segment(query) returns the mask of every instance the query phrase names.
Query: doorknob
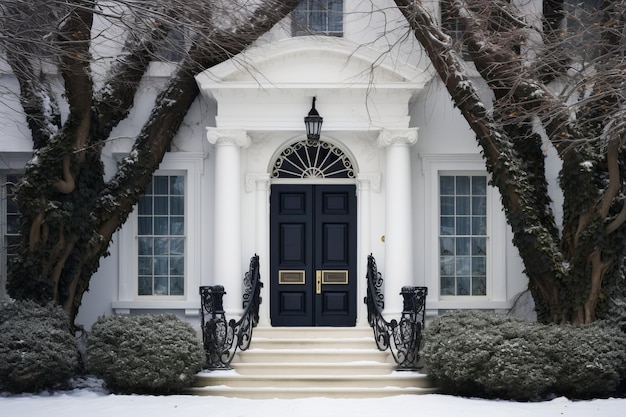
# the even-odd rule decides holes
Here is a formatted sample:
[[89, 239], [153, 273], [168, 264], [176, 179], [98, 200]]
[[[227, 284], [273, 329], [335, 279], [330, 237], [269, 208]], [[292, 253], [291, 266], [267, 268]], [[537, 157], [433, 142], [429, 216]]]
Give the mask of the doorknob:
[[317, 270], [316, 273], [316, 294], [321, 294], [322, 280], [322, 272], [321, 270]]

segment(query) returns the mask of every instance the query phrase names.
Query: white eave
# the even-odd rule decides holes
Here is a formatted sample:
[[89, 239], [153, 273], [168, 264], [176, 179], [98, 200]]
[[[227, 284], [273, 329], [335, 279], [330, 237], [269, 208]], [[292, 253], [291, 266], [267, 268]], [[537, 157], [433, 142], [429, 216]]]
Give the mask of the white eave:
[[324, 130], [365, 130], [381, 128], [407, 128], [409, 123], [408, 109], [409, 103], [423, 88], [432, 75], [411, 65], [392, 62], [388, 54], [339, 38], [309, 37], [295, 37], [252, 48], [228, 61], [208, 69], [197, 75], [196, 79], [203, 96], [217, 102], [216, 127], [252, 130], [302, 130], [302, 119], [310, 108], [312, 95], [317, 97], [317, 107], [324, 120]]

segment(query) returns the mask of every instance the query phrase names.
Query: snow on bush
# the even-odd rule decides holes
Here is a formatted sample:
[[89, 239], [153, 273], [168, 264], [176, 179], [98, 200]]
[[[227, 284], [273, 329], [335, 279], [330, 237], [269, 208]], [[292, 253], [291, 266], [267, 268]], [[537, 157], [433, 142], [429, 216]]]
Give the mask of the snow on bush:
[[199, 336], [193, 328], [173, 315], [118, 316], [100, 317], [93, 326], [87, 342], [87, 359], [89, 371], [103, 379], [110, 390], [123, 393], [165, 393], [178, 392], [192, 383], [196, 374], [200, 370], [204, 360], [204, 353]]
[[53, 304], [43, 307], [31, 301], [0, 301], [0, 391], [7, 391], [15, 393], [28, 392], [35, 392], [64, 385], [77, 372], [79, 365], [79, 355], [74, 336], [70, 333], [69, 320], [62, 308]]
[[442, 316], [429, 325], [423, 354], [428, 372], [445, 392], [460, 395], [512, 399], [524, 401], [545, 398], [551, 395], [564, 395], [573, 398], [587, 398], [608, 396], [614, 393], [625, 376], [626, 364], [626, 335], [618, 329], [603, 323], [585, 326], [558, 325], [546, 325], [494, 314], [475, 312], [453, 312]]

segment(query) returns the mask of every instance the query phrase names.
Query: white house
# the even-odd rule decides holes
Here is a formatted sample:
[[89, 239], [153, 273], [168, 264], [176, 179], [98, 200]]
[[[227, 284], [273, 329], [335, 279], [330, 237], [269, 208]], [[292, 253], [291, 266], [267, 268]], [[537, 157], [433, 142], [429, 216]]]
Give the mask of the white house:
[[[427, 315], [436, 315], [448, 309], [507, 310], [528, 284], [495, 188], [488, 186], [488, 177], [473, 135], [407, 29], [405, 20], [390, 1], [326, 0], [330, 11], [290, 16], [241, 55], [196, 75], [201, 93], [154, 178], [152, 193], [146, 195], [114, 240], [109, 255], [93, 278], [77, 321], [89, 327], [99, 315], [172, 311], [192, 323], [199, 324], [199, 286], [218, 284], [226, 286], [225, 307], [231, 317], [241, 312], [242, 278], [252, 254], [259, 254], [263, 283], [260, 326], [367, 326], [364, 299], [367, 255], [372, 252], [385, 279], [386, 314], [397, 315], [403, 307], [398, 293], [403, 285], [428, 286]], [[149, 104], [170, 73], [171, 64], [154, 61], [130, 117], [116, 128], [103, 153], [108, 173], [125, 156], [147, 115]], [[16, 102], [4, 104], [0, 146], [0, 183], [9, 185], [31, 156], [29, 132]], [[15, 237], [16, 208], [6, 196], [11, 186], [3, 186], [1, 203], [2, 276], [5, 280], [6, 248]], [[307, 140], [302, 119], [310, 112], [314, 96], [316, 109], [323, 118], [320, 140]], [[16, 89], [16, 81], [5, 68], [0, 81], [7, 88]], [[293, 23], [304, 15], [324, 18]], [[317, 1], [302, 1], [301, 11]]]

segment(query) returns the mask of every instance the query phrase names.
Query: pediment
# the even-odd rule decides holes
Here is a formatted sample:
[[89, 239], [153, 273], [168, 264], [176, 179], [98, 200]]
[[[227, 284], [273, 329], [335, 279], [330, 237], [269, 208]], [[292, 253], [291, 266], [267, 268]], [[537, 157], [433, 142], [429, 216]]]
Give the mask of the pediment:
[[333, 85], [346, 87], [351, 85], [394, 84], [415, 83], [423, 85], [430, 76], [422, 71], [409, 65], [394, 65], [384, 53], [352, 42], [342, 38], [308, 37], [295, 37], [281, 40], [252, 48], [230, 60], [206, 70], [195, 77], [202, 88], [232, 85], [252, 84], [265, 87], [291, 85]]

